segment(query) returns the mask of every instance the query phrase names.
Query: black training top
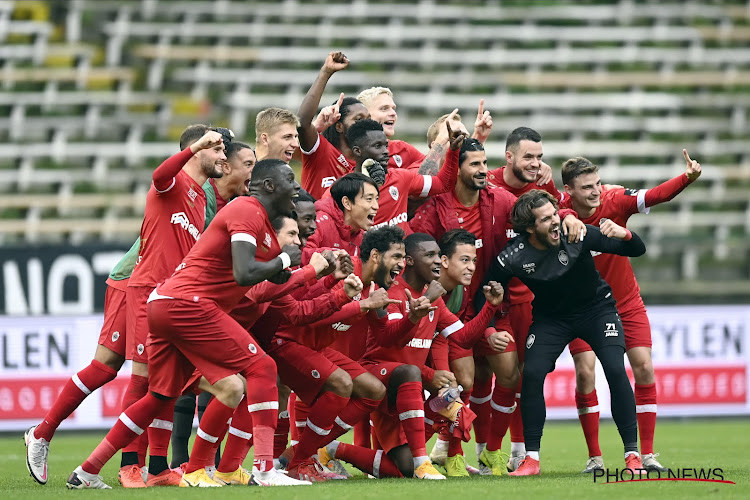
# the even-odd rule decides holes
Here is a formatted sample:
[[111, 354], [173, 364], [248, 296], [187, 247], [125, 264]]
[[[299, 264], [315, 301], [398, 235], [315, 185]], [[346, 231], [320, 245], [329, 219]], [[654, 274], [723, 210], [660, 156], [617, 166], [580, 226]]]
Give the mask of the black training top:
[[[577, 243], [568, 243], [561, 235], [560, 246], [544, 250], [535, 249], [528, 241], [529, 234], [525, 233], [510, 241], [493, 262], [484, 282], [493, 281], [500, 282], [507, 291], [507, 282], [515, 275], [534, 293], [533, 310], [534, 316], [542, 316], [578, 314], [604, 301], [610, 301], [614, 304], [611, 288], [600, 276], [595, 267], [591, 251], [636, 257], [644, 254], [646, 249], [641, 239], [634, 232], [628, 241], [609, 238], [601, 234], [599, 228], [587, 224], [587, 232], [584, 240]], [[484, 295], [480, 293], [477, 297], [481, 305], [484, 300]]]

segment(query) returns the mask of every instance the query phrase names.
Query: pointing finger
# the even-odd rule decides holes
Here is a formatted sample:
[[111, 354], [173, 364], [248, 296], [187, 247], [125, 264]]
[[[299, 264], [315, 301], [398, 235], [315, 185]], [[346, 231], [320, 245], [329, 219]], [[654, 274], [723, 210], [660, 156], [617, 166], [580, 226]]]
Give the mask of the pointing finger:
[[683, 155], [685, 159], [688, 164], [691, 164], [693, 160], [690, 157], [686, 149], [683, 149]]
[[477, 117], [478, 119], [482, 119], [482, 118], [484, 114], [484, 99], [480, 99], [480, 100]]
[[373, 281], [370, 286], [369, 291], [370, 295], [371, 294], [374, 292], [375, 288], [375, 282]]
[[334, 108], [334, 112], [337, 113], [338, 113], [343, 102], [345, 95], [343, 92], [340, 95], [338, 100]]

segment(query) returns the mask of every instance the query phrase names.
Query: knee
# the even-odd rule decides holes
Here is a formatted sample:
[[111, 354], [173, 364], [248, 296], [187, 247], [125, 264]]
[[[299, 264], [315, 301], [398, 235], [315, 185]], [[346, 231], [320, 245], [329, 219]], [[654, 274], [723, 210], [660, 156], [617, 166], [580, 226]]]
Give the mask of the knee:
[[463, 387], [464, 391], [469, 391], [473, 389], [474, 381], [474, 377], [464, 373], [455, 373], [457, 383]]
[[239, 377], [233, 375], [221, 380], [214, 385], [214, 396], [225, 405], [236, 408], [239, 404], [244, 394], [244, 385], [242, 381]]
[[405, 444], [390, 451], [388, 455], [395, 464], [401, 473], [406, 478], [411, 478], [414, 474], [414, 467], [413, 458], [409, 449]]
[[650, 359], [640, 360], [635, 363], [631, 363], [631, 366], [636, 384], [651, 384], [655, 381], [653, 365]]
[[287, 401], [291, 393], [291, 389], [287, 386], [281, 383], [277, 384], [278, 398], [279, 402], [283, 401]]
[[367, 385], [366, 390], [367, 398], [375, 400], [380, 401], [384, 399], [386, 395], [386, 388], [383, 383], [374, 377], [372, 377], [373, 381]]
[[514, 389], [517, 387], [520, 380], [520, 372], [514, 368], [514, 369], [496, 376], [497, 377], [496, 382], [501, 386], [507, 388]]
[[547, 371], [546, 367], [527, 362], [524, 366], [523, 375], [523, 382], [522, 386], [524, 389], [539, 386], [539, 385], [543, 386]]
[[350, 397], [353, 389], [353, 383], [351, 378], [348, 373], [341, 369], [337, 369], [328, 379], [326, 382], [326, 389], [342, 397]]
[[418, 367], [414, 365], [409, 365], [405, 364], [401, 365], [394, 369], [392, 377], [397, 377], [401, 383], [405, 382], [420, 381], [421, 383], [421, 373]]

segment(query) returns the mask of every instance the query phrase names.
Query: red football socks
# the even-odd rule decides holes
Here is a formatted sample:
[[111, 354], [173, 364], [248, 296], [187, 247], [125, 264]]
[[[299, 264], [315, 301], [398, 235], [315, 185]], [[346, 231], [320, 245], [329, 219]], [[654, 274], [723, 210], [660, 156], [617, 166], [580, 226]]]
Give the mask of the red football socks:
[[653, 446], [655, 428], [657, 411], [657, 393], [655, 384], [640, 385], [636, 383], [635, 388], [636, 413], [641, 445], [641, 455], [654, 453]]
[[397, 414], [404, 432], [410, 449], [414, 458], [423, 457], [427, 456], [425, 441], [424, 408], [424, 397], [421, 381], [403, 382], [398, 388], [396, 399], [396, 406]]
[[339, 443], [335, 453], [335, 458], [349, 463], [358, 469], [379, 478], [388, 477], [403, 477], [397, 466], [383, 450], [375, 450], [343, 443]]
[[501, 449], [502, 441], [507, 431], [515, 411], [515, 388], [507, 388], [496, 384], [493, 393], [490, 403], [491, 408], [490, 419], [490, 432], [488, 437], [487, 446], [487, 451], [495, 451]]
[[53, 405], [45, 416], [43, 421], [35, 428], [34, 435], [37, 439], [42, 438], [49, 442], [62, 421], [69, 417], [87, 396], [116, 377], [117, 371], [98, 361], [92, 360], [90, 364], [69, 379]]
[[575, 399], [581, 425], [588, 448], [589, 456], [601, 456], [601, 452], [599, 444], [599, 417], [600, 415], [596, 390], [588, 394], [575, 393]]

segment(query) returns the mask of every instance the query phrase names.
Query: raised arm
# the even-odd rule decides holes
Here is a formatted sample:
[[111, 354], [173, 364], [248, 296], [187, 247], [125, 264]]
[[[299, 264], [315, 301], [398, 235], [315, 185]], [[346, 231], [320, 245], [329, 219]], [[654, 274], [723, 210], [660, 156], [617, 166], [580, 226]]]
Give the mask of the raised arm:
[[301, 149], [305, 151], [310, 151], [315, 145], [318, 139], [318, 133], [313, 122], [323, 93], [326, 87], [328, 81], [335, 72], [345, 69], [350, 62], [342, 52], [330, 52], [316, 79], [305, 96], [300, 106], [297, 114], [300, 120], [299, 137]]
[[164, 192], [169, 190], [174, 184], [174, 178], [184, 166], [192, 157], [195, 154], [204, 149], [217, 148], [223, 148], [222, 136], [217, 131], [208, 131], [198, 140], [180, 152], [168, 158], [153, 172], [152, 177], [155, 189], [159, 192]]
[[643, 255], [646, 250], [645, 245], [637, 234], [623, 227], [616, 224], [611, 219], [602, 219], [600, 223], [600, 229], [594, 226], [588, 225], [587, 237], [583, 242], [583, 250], [586, 251], [594, 250], [599, 252], [631, 257], [637, 257]]

